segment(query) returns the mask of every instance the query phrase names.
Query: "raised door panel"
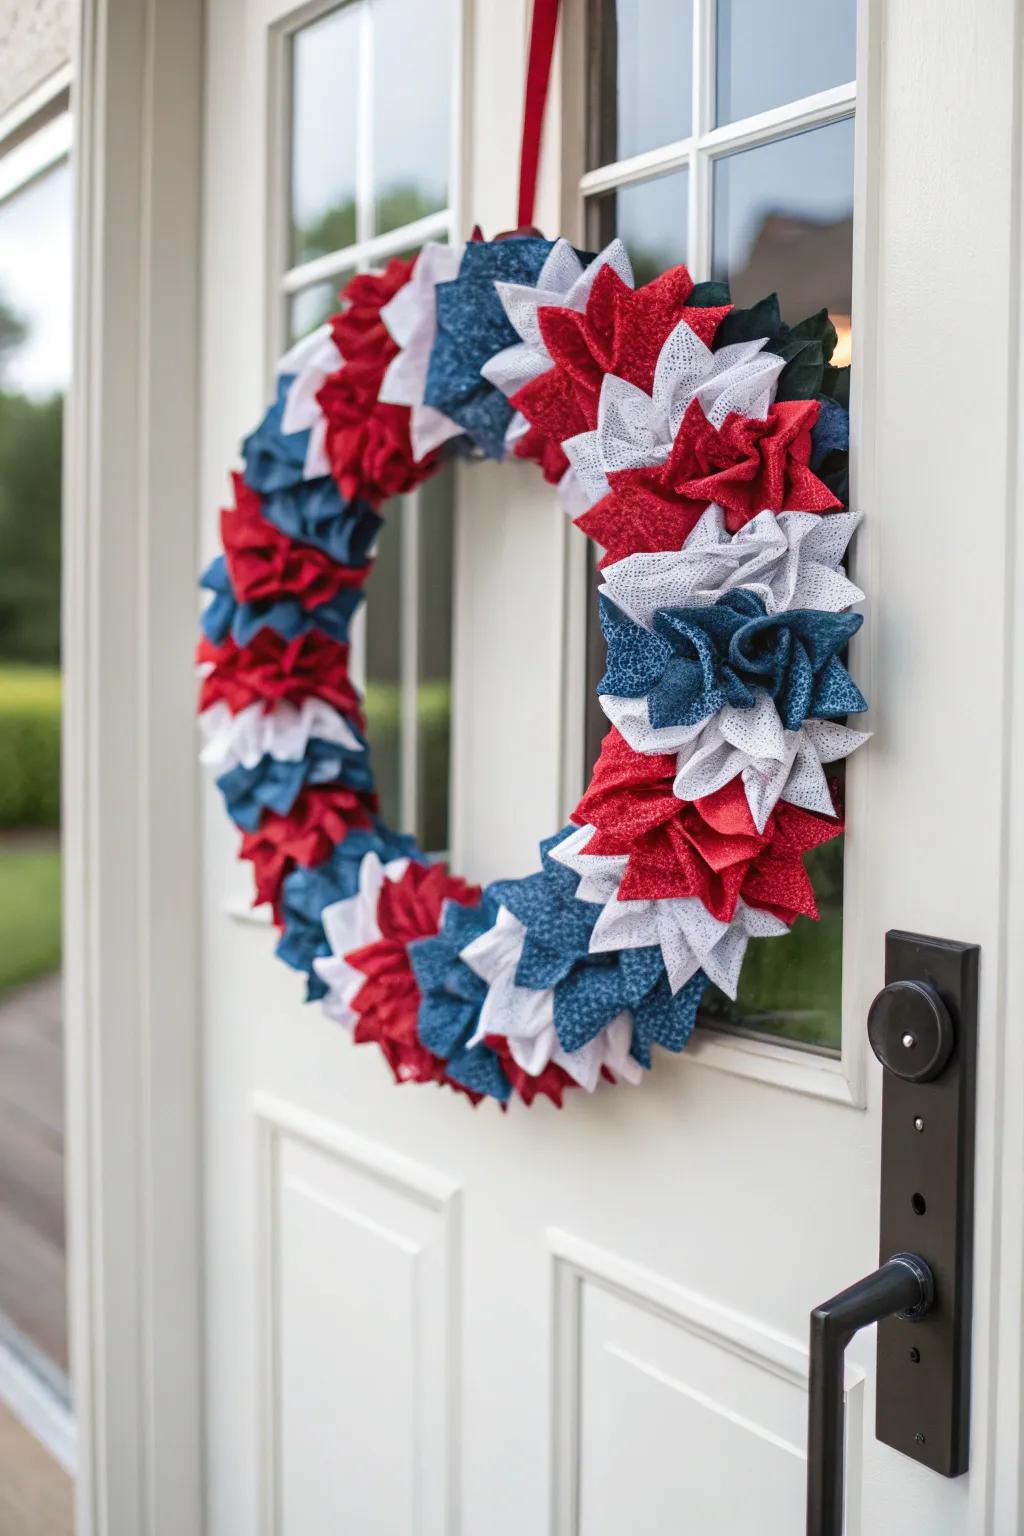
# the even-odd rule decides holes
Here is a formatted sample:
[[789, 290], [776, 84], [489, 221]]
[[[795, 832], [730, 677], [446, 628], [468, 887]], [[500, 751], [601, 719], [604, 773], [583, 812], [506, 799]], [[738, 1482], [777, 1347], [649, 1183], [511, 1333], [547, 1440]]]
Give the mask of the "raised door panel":
[[266, 1142], [262, 1199], [265, 1239], [263, 1420], [268, 1441], [263, 1528], [275, 1536], [334, 1536], [338, 1529], [438, 1536], [451, 1530], [451, 1461], [456, 1435], [451, 1316], [455, 1230], [454, 1195], [415, 1165], [405, 1166], [386, 1151], [309, 1117], [287, 1113], [260, 1120]]

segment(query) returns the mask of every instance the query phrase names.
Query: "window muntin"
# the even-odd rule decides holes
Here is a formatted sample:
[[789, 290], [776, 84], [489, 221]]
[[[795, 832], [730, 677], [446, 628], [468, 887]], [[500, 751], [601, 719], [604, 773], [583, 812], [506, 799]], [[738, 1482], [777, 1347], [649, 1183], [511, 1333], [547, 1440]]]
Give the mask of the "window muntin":
[[[281, 341], [293, 342], [323, 323], [337, 307], [337, 293], [354, 272], [381, 268], [392, 256], [413, 254], [425, 241], [452, 239], [456, 227], [454, 207], [459, 0], [351, 0], [325, 11], [287, 36], [288, 109], [285, 268], [279, 275]], [[443, 852], [448, 840], [454, 483], [450, 468], [411, 495], [388, 505], [366, 603], [352, 626], [352, 671], [365, 689], [370, 746], [385, 819], [393, 826], [415, 834], [426, 851]]]
[[[839, 335], [838, 364], [851, 360], [854, 60], [856, 0], [826, 0], [817, 8], [791, 0], [767, 9], [756, 0], [701, 0], [671, 8], [691, 23], [690, 37], [671, 46], [665, 25], [656, 25], [661, 0], [589, 0], [588, 168], [580, 180], [588, 244], [596, 250], [618, 232], [630, 251], [639, 284], [674, 262], [685, 260], [696, 280], [727, 275], [735, 302], [745, 305], [777, 289], [786, 319], [793, 322], [826, 303]], [[799, 917], [786, 943], [762, 942], [750, 945], [736, 1002], [709, 990], [704, 1022], [837, 1053], [841, 1033], [842, 839], [836, 839], [807, 858], [822, 917], [818, 924]], [[689, 119], [677, 127], [642, 97], [667, 76], [676, 88], [672, 104], [689, 103]], [[604, 671], [604, 643], [594, 613], [589, 613], [586, 672], [592, 688]], [[593, 695], [588, 702], [586, 768], [594, 762], [608, 723]], [[652, 123], [661, 123], [662, 141], [650, 142]], [[659, 88], [668, 101], [672, 85]]]

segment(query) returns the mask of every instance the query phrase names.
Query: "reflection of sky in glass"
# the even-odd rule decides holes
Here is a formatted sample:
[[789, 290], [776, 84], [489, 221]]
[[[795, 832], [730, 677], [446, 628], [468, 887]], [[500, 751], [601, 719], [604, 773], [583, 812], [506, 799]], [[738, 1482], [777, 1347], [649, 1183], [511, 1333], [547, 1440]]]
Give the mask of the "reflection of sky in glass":
[[[603, 6], [600, 27], [603, 50], [606, 56], [606, 90], [615, 89], [617, 121], [608, 122], [607, 132], [591, 157], [592, 164], [608, 163], [688, 137], [691, 131], [692, 0], [616, 0], [616, 4]], [[611, 111], [613, 103], [605, 103], [605, 112]]]
[[717, 0], [717, 124], [730, 123], [855, 79], [856, 0], [771, 0]]
[[[324, 252], [318, 243], [311, 247], [299, 235], [329, 210], [349, 203], [354, 208], [356, 164], [357, 88], [362, 6], [352, 4], [298, 31], [293, 39], [292, 118], [292, 218], [296, 230], [295, 259]], [[335, 244], [351, 243], [355, 237], [354, 217], [346, 240], [338, 239]]]
[[40, 397], [66, 388], [70, 371], [72, 311], [71, 253], [71, 172], [66, 162], [0, 203], [0, 298], [25, 323], [26, 339], [6, 361], [3, 381], [5, 388]]
[[[454, 51], [454, 0], [371, 0], [373, 45], [372, 81], [359, 69], [365, 4], [349, 4], [297, 32], [293, 40], [291, 186], [294, 261], [348, 246], [357, 238], [355, 213], [358, 154], [359, 90], [372, 91], [370, 143], [376, 211], [376, 232], [381, 233], [447, 205], [450, 147], [451, 74]], [[327, 213], [335, 216], [316, 229]]]
[[[373, 154], [378, 233], [446, 206], [450, 147], [451, 77], [454, 51], [453, 0], [373, 0], [374, 62], [374, 111]], [[395, 189], [409, 189], [408, 198], [395, 198]]]

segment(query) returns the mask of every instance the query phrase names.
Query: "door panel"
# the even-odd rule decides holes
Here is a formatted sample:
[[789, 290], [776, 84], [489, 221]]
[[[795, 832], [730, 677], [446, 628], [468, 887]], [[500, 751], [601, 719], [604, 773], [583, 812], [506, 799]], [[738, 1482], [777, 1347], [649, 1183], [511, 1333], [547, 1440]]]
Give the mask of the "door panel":
[[[978, 1306], [975, 1317], [975, 1459], [970, 1476], [950, 1485], [873, 1441], [870, 1336], [850, 1347], [850, 1535], [917, 1529], [944, 1536], [985, 1530], [997, 1086], [1001, 1027], [996, 978], [1004, 959], [1003, 810], [1009, 771], [1003, 557], [1010, 536], [1009, 413], [1000, 393], [964, 384], [1011, 377], [1009, 305], [1014, 257], [1005, 209], [1012, 182], [1013, 24], [1009, 0], [977, 12], [961, 0], [936, 30], [911, 0], [861, 6], [854, 298], [857, 502], [868, 512], [855, 570], [870, 599], [870, 621], [853, 668], [870, 699], [876, 739], [849, 766], [842, 1060], [708, 1033], [678, 1058], [663, 1058], [644, 1084], [505, 1115], [423, 1089], [396, 1089], [381, 1058], [357, 1048], [300, 995], [300, 982], [274, 959], [270, 926], [241, 917], [246, 881], [212, 790], [204, 810], [209, 1485], [212, 1536], [356, 1528], [372, 1536], [693, 1531], [791, 1536], [802, 1523], [807, 1312], [877, 1263], [878, 1080], [864, 1065], [863, 1020], [882, 979], [884, 929], [898, 926], [983, 944]], [[460, 468], [456, 532], [452, 829], [455, 868], [473, 879], [524, 873], [579, 787], [586, 554], [545, 487], [510, 465]], [[264, 154], [282, 98], [275, 24], [311, 19], [325, 8], [217, 0], [208, 7], [203, 465], [207, 540], [238, 437], [257, 416], [280, 329], [281, 166]], [[459, 229], [510, 225], [528, 8], [524, 0], [467, 0]], [[576, 209], [580, 5], [570, 0], [565, 12], [565, 80], [552, 105], [539, 219], [552, 232]], [[972, 757], [968, 814], [960, 742], [985, 743]], [[977, 75], [958, 67], [966, 35]]]
[[[262, 1270], [268, 1284], [260, 1323], [265, 1364], [260, 1389], [268, 1433], [270, 1501], [282, 1529], [317, 1535], [336, 1531], [339, 1511], [345, 1511], [361, 1530], [444, 1532], [451, 1494], [450, 1467], [456, 1429], [450, 1410], [454, 1380], [453, 1314], [458, 1206], [455, 1187], [390, 1154], [387, 1149], [267, 1098], [257, 1105], [262, 1146], [259, 1210], [265, 1225]], [[351, 1447], [366, 1447], [367, 1455], [344, 1454]]]

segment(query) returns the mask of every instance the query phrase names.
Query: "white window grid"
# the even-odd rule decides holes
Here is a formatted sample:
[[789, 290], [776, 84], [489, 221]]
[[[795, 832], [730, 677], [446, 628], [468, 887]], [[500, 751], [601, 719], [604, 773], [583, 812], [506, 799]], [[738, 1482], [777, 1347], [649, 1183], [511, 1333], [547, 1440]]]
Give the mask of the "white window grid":
[[[355, 180], [356, 240], [348, 246], [286, 267], [279, 278], [279, 290], [286, 305], [293, 296], [318, 284], [348, 274], [381, 266], [392, 257], [433, 240], [451, 240], [459, 227], [457, 214], [461, 158], [461, 39], [463, 27], [462, 3], [455, 6], [454, 26], [456, 47], [452, 63], [449, 186], [448, 206], [408, 224], [377, 234], [375, 227], [373, 128], [373, 102], [370, 87], [359, 91]], [[360, 78], [373, 82], [375, 17], [373, 0], [347, 0], [343, 6], [331, 1], [303, 14], [304, 27], [338, 10], [353, 7], [359, 12], [358, 41]], [[290, 70], [284, 117], [286, 124], [291, 122]]]
[[[697, 282], [709, 278], [712, 268], [714, 162], [731, 154], [788, 138], [796, 133], [853, 117], [856, 105], [856, 81], [851, 81], [728, 124], [715, 126], [716, 40], [716, 0], [693, 0], [691, 135], [586, 172], [579, 179], [579, 191], [588, 210], [595, 197], [681, 169], [688, 170], [688, 197], [687, 264]], [[590, 102], [588, 112], [600, 112], [601, 103]]]
[[0, 203], [6, 200], [69, 157], [72, 138], [72, 122], [69, 104], [71, 69], [69, 65], [62, 67], [0, 117]]
[[[277, 299], [273, 330], [277, 354], [288, 329], [287, 311], [294, 297], [325, 282], [381, 267], [391, 258], [432, 241], [450, 241], [459, 230], [459, 196], [462, 177], [463, 72], [465, 0], [456, 0], [453, 21], [455, 45], [452, 61], [450, 143], [447, 207], [379, 235], [375, 228], [376, 211], [373, 144], [373, 99], [370, 87], [359, 92], [356, 144], [355, 191], [356, 239], [352, 244], [299, 263], [287, 264], [291, 248], [291, 204], [292, 40], [298, 31], [345, 7], [358, 10], [359, 73], [363, 81], [373, 82], [375, 18], [373, 0], [328, 0], [303, 8], [280, 34], [278, 99], [281, 138], [279, 169], [272, 192], [278, 204]], [[419, 579], [422, 500], [418, 490], [397, 499], [387, 510], [400, 541], [398, 622], [400, 626], [399, 697], [399, 824], [402, 829], [418, 833], [420, 822], [419, 644], [421, 595]], [[367, 679], [366, 604], [362, 604], [351, 625], [350, 669], [354, 683], [365, 694]]]

